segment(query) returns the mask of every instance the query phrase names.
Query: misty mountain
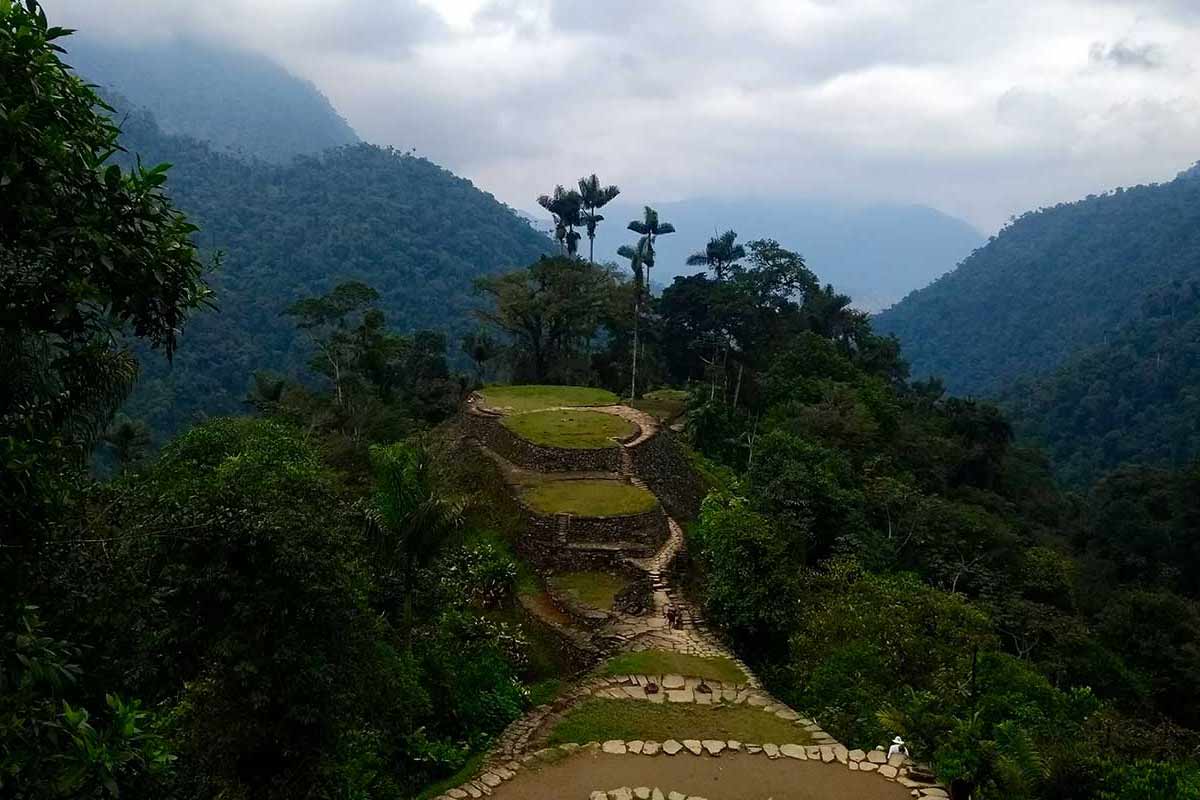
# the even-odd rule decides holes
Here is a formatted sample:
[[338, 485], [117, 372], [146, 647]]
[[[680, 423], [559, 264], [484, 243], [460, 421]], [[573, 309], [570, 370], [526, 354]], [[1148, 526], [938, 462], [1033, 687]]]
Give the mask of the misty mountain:
[[1142, 315], [1143, 301], [1153, 291], [1200, 277], [1200, 182], [1193, 168], [1169, 183], [1134, 187], [1026, 213], [1003, 230], [955, 270], [875, 317], [876, 329], [899, 336], [915, 377], [937, 375], [955, 393], [996, 394], [1020, 377], [1043, 374], [1059, 366], [1075, 352], [1100, 345]]
[[183, 135], [212, 143], [212, 148], [284, 164], [297, 155], [316, 153], [334, 146], [357, 143], [359, 137], [313, 84], [296, 76], [266, 57], [188, 40], [118, 44], [78, 35], [71, 37], [66, 61], [88, 80], [128, 99], [132, 106], [150, 110], [164, 133]]
[[128, 413], [147, 419], [158, 433], [172, 432], [202, 416], [240, 412], [251, 373], [264, 368], [295, 377], [301, 373], [312, 350], [282, 311], [295, 300], [327, 291], [340, 282], [358, 279], [377, 289], [391, 328], [404, 332], [427, 328], [454, 335], [475, 327], [471, 312], [477, 302], [471, 287], [474, 277], [526, 265], [551, 248], [553, 244], [491, 195], [425, 159], [366, 144], [348, 145], [281, 165], [244, 161], [194, 139], [162, 133], [150, 115], [141, 111], [126, 118], [121, 139], [131, 158], [140, 154], [144, 163], [171, 162], [167, 191], [200, 229], [197, 239], [204, 252], [224, 255], [218, 270], [210, 276], [219, 313], [201, 312], [187, 324], [173, 366], [156, 355], [147, 355]]
[[[703, 249], [709, 238], [730, 228], [737, 231], [741, 242], [770, 237], [801, 253], [815, 272], [843, 292], [851, 295], [859, 308], [872, 310], [884, 307], [949, 270], [985, 241], [980, 233], [964, 222], [927, 207], [878, 205], [858, 208], [820, 199], [761, 199], [695, 199], [666, 203], [652, 203], [663, 220], [673, 223], [679, 232], [657, 240], [658, 257], [653, 276], [654, 283], [668, 284], [673, 276], [691, 274], [698, 270], [685, 265], [687, 256]], [[633, 241], [636, 236], [625, 229], [629, 220], [642, 217], [642, 205], [629, 204], [623, 195], [602, 210], [606, 219], [597, 232], [596, 251], [597, 260], [619, 260], [614, 253], [619, 245]], [[586, 255], [587, 239], [581, 241], [581, 249]]]

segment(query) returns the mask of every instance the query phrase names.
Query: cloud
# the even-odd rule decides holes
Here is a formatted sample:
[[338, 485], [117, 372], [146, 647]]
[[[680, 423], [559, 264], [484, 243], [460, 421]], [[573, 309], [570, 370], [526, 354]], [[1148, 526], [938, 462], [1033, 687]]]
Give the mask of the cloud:
[[206, 36], [263, 53], [317, 84], [366, 139], [416, 150], [468, 177], [514, 206], [530, 207], [539, 193], [591, 171], [622, 186], [625, 197], [658, 200], [738, 194], [821, 195], [854, 202], [925, 203], [992, 230], [1014, 213], [1121, 185], [1169, 178], [1198, 157], [1200, 17], [1196, 0], [971, 0], [533, 0], [94, 0], [46, 0], [57, 21], [118, 36]]
[[1093, 43], [1089, 51], [1089, 59], [1095, 63], [1106, 63], [1121, 67], [1134, 67], [1148, 69], [1154, 69], [1162, 66], [1163, 55], [1159, 46], [1153, 43], [1134, 44], [1125, 40], [1121, 40], [1111, 45], [1106, 45], [1101, 42]]

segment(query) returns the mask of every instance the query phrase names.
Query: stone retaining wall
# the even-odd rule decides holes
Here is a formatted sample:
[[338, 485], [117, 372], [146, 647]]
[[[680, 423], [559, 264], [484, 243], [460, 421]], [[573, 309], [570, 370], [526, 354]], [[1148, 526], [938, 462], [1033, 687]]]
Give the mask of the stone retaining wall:
[[681, 520], [694, 520], [697, 516], [706, 491], [703, 481], [696, 475], [681, 445], [668, 430], [661, 430], [658, 434], [628, 449], [631, 456], [634, 474], [644, 481], [672, 516]]
[[[661, 507], [639, 514], [605, 517], [582, 517], [570, 515], [550, 515], [540, 514], [521, 504], [526, 520], [526, 532], [517, 545], [522, 553], [539, 567], [560, 570], [587, 569], [595, 567], [606, 569], [619, 568], [627, 557], [643, 557], [655, 553], [669, 537], [666, 515]], [[588, 548], [584, 545], [613, 546]], [[562, 520], [566, 517], [565, 530]]]
[[515, 434], [502, 424], [503, 417], [488, 414], [471, 409], [462, 412], [462, 429], [466, 434], [475, 438], [492, 450], [519, 467], [540, 472], [586, 472], [590, 471], [619, 472], [621, 464], [621, 448], [617, 446], [595, 449], [556, 448], [532, 443]]

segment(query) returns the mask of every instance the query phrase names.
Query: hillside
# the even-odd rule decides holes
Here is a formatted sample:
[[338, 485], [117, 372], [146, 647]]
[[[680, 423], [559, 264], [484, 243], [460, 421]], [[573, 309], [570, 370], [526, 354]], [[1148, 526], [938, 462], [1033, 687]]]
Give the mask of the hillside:
[[[656, 243], [659, 255], [654, 281], [667, 285], [675, 275], [689, 275], [698, 270], [685, 265], [686, 257], [702, 249], [711, 236], [729, 229], [737, 230], [740, 242], [768, 236], [802, 253], [811, 268], [854, 298], [856, 306], [869, 311], [883, 308], [948, 271], [985, 241], [980, 233], [965, 222], [924, 206], [894, 206], [848, 207], [827, 199], [696, 199], [655, 205], [663, 219], [672, 222], [680, 233], [662, 238]], [[624, 229], [628, 220], [641, 217], [642, 208], [625, 202], [623, 197], [603, 209], [607, 221], [599, 227], [596, 245], [598, 258], [613, 259], [617, 246], [628, 243], [633, 235]]]
[[1143, 298], [1149, 289], [1200, 276], [1200, 183], [1193, 171], [1165, 184], [1135, 187], [1027, 213], [1006, 228], [952, 272], [875, 317], [878, 330], [899, 336], [915, 376], [940, 375], [951, 392], [987, 395], [999, 392], [1019, 377], [1049, 372], [1078, 350], [1095, 346], [1139, 316]]
[[187, 40], [120, 45], [80, 36], [72, 38], [67, 59], [80, 74], [111, 91], [128, 98], [132, 106], [149, 109], [165, 133], [186, 135], [211, 144], [216, 149], [283, 164], [300, 154], [313, 154], [332, 147], [359, 142], [357, 135], [316, 87], [262, 56]]
[[1050, 375], [1019, 381], [999, 397], [1019, 433], [1038, 442], [1049, 453], [1059, 475], [1069, 483], [1082, 484], [1124, 463], [1180, 467], [1200, 453], [1200, 283], [1170, 284], [1148, 295], [1140, 318], [1119, 329], [1106, 343], [1073, 356]]
[[128, 117], [121, 137], [125, 147], [148, 163], [171, 162], [169, 194], [201, 229], [197, 239], [204, 251], [224, 253], [220, 269], [211, 279], [219, 312], [199, 314], [184, 330], [184, 346], [170, 368], [158, 355], [144, 358], [138, 387], [127, 411], [134, 417], [146, 417], [157, 432], [173, 431], [197, 417], [239, 411], [251, 372], [265, 367], [295, 375], [311, 352], [281, 310], [299, 298], [325, 291], [341, 281], [360, 280], [379, 290], [390, 324], [401, 331], [426, 328], [459, 333], [474, 325], [469, 312], [475, 302], [471, 281], [477, 276], [528, 263], [548, 248], [547, 240], [490, 195], [428, 161], [362, 143], [282, 166], [243, 162], [195, 140], [163, 134], [148, 114]]

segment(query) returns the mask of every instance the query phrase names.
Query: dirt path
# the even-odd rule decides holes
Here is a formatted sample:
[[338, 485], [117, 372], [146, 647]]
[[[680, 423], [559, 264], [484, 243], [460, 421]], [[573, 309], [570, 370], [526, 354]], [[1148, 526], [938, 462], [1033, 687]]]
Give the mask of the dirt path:
[[762, 755], [730, 754], [717, 758], [705, 758], [682, 755], [646, 757], [624, 756], [582, 751], [556, 764], [521, 771], [514, 779], [496, 788], [492, 796], [498, 800], [587, 800], [593, 791], [605, 791], [622, 787], [658, 787], [665, 796], [673, 791], [710, 800], [882, 800], [907, 800], [909, 789], [870, 774], [838, 769], [819, 763], [787, 759], [769, 760]]

